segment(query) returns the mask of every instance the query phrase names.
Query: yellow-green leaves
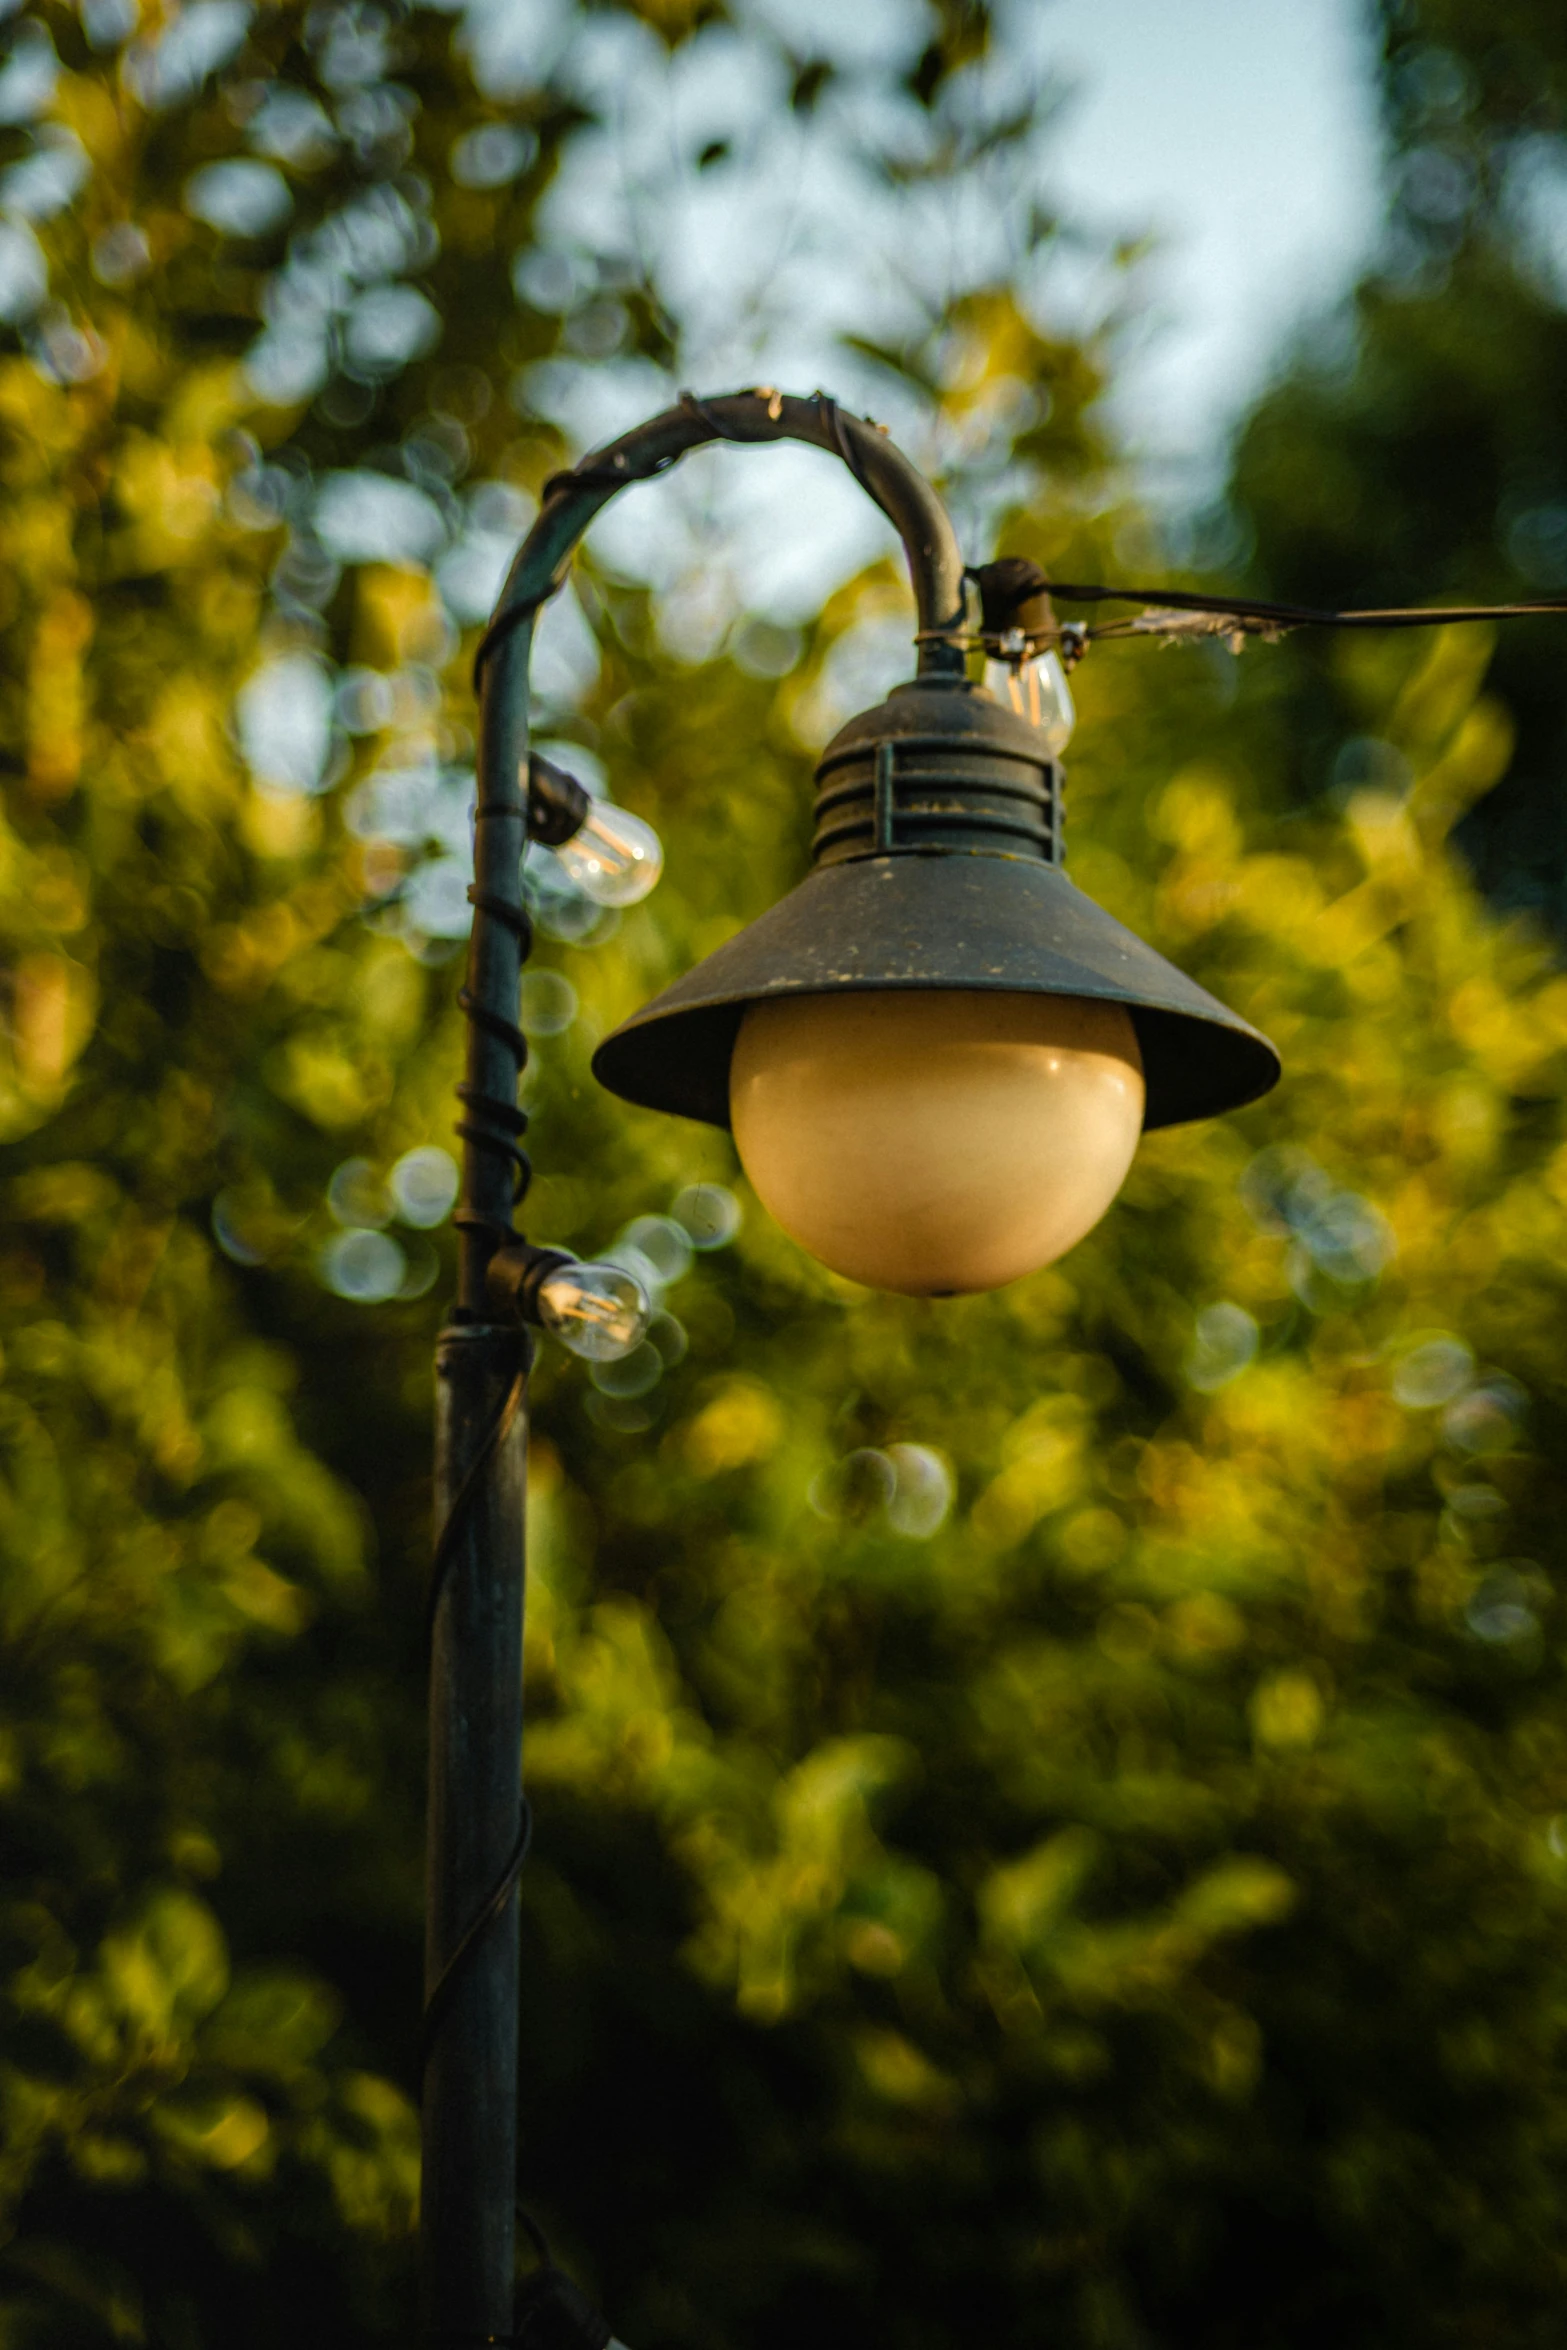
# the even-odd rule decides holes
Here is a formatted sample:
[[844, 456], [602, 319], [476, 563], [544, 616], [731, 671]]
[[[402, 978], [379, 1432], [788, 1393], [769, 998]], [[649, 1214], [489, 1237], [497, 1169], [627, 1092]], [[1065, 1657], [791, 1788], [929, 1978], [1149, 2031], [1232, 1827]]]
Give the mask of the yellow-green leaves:
[[128, 2041], [152, 2052], [185, 2039], [218, 2005], [229, 1982], [229, 1964], [222, 1934], [209, 1910], [191, 1895], [171, 1891], [155, 1896], [135, 1922], [106, 1939], [99, 1958], [106, 2011], [121, 2021]]

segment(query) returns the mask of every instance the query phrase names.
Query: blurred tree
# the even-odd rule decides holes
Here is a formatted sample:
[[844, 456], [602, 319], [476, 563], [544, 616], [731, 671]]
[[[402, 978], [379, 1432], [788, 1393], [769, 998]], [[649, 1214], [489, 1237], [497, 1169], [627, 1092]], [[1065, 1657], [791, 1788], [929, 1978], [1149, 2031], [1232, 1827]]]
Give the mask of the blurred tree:
[[[1316, 323], [1296, 362], [1250, 417], [1238, 441], [1232, 495], [1255, 544], [1254, 576], [1281, 594], [1319, 603], [1391, 603], [1459, 597], [1513, 600], [1562, 590], [1567, 575], [1567, 18], [1549, 1], [1385, 0], [1373, 11], [1390, 166], [1390, 222], [1378, 261], [1337, 321]], [[1516, 751], [1503, 782], [1464, 825], [1459, 842], [1495, 903], [1536, 909], [1558, 930], [1567, 919], [1567, 698], [1554, 623], [1510, 628], [1498, 645], [1492, 681], [1516, 726]], [[1369, 776], [1386, 753], [1353, 734], [1331, 662], [1308, 648], [1289, 657], [1296, 690], [1295, 788], [1306, 795]]]
[[[525, 2194], [638, 2350], [841, 2341], [1256, 2345], [1555, 2341], [1567, 1808], [1551, 1542], [1560, 1514], [1565, 992], [1542, 948], [1485, 915], [1446, 839], [1507, 766], [1512, 723], [1474, 636], [1348, 648], [1329, 690], [1393, 765], [1301, 812], [1287, 669], [1237, 695], [1227, 655], [1104, 651], [1084, 670], [1072, 837], [1079, 881], [1280, 1038], [1289, 1089], [1238, 1121], [1150, 1142], [1124, 1202], [1069, 1263], [1001, 1295], [939, 1306], [865, 1296], [804, 1263], [748, 1201], [724, 1139], [607, 1103], [586, 1073], [604, 1027], [799, 874], [811, 751], [907, 663], [904, 591], [874, 563], [808, 628], [700, 600], [704, 540], [681, 480], [637, 494], [682, 553], [655, 599], [606, 531], [540, 651], [549, 722], [572, 758], [663, 824], [672, 868], [656, 899], [617, 924], [533, 868], [544, 946], [526, 984], [539, 1239], [638, 1247], [663, 1292], [649, 1348], [596, 1377], [546, 1351], [539, 1376], [528, 1669], [537, 1848], [525, 1882]], [[4, 1340], [4, 2340], [29, 2345], [385, 2338], [404, 2329], [412, 2215], [428, 1354], [442, 1299], [471, 738], [464, 655], [538, 485], [601, 390], [650, 410], [691, 345], [663, 232], [694, 186], [730, 206], [780, 120], [843, 162], [869, 239], [878, 187], [911, 257], [846, 319], [893, 404], [1018, 550], [1104, 567], [1124, 510], [1093, 412], [1103, 354], [1045, 334], [1025, 289], [1053, 226], [1024, 207], [966, 276], [912, 230], [1027, 172], [1027, 119], [976, 8], [897, 9], [873, 67], [851, 68], [786, 10], [244, 7], [208, 0], [148, 17], [96, 0], [14, 17], [0, 74], [5, 535], [6, 973]], [[667, 190], [616, 105], [668, 63], [681, 151]]]

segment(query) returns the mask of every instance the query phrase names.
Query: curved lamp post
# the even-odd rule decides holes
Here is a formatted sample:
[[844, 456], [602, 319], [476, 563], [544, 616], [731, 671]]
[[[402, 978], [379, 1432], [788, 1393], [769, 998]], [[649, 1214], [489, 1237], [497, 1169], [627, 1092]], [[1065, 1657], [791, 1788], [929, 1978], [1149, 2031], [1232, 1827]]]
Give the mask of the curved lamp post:
[[439, 1342], [426, 1965], [423, 2230], [426, 2328], [443, 2341], [605, 2344], [609, 2331], [547, 2264], [514, 2319], [518, 1925], [514, 1895], [529, 1832], [520, 1786], [525, 1394], [532, 1324], [601, 1359], [638, 1341], [647, 1308], [627, 1274], [526, 1245], [511, 1220], [529, 1178], [516, 1092], [527, 1049], [516, 1019], [521, 965], [531, 942], [521, 868], [528, 838], [561, 847], [606, 895], [636, 896], [658, 865], [652, 835], [528, 753], [528, 661], [533, 623], [593, 517], [621, 487], [656, 476], [701, 443], [803, 441], [839, 457], [900, 531], [918, 607], [917, 676], [840, 730], [818, 766], [813, 870], [795, 891], [603, 1041], [592, 1066], [606, 1087], [632, 1101], [732, 1129], [748, 1176], [777, 1221], [832, 1267], [877, 1287], [935, 1295], [995, 1286], [1060, 1255], [1097, 1222], [1121, 1185], [1142, 1130], [1239, 1107], [1276, 1082], [1279, 1058], [1265, 1039], [1079, 893], [1064, 874], [1060, 770], [1021, 629], [999, 647], [1014, 662], [1003, 701], [966, 677], [965, 569], [948, 516], [931, 487], [881, 432], [820, 395], [803, 400], [762, 388], [675, 407], [551, 482], [482, 645], [473, 929], [468, 964], [458, 1302]]

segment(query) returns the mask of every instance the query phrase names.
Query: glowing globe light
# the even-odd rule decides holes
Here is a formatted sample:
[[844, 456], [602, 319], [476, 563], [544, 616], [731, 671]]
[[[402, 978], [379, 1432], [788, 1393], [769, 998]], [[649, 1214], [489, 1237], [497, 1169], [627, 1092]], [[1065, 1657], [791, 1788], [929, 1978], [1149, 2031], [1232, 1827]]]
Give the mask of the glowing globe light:
[[737, 1150], [760, 1200], [786, 1232], [832, 1270], [874, 1288], [946, 1296], [1000, 1286], [1060, 1257], [1099, 1222], [1124, 1182], [1141, 1133], [1145, 1100], [1142, 1060], [1132, 1020], [1123, 1005], [1072, 997], [1000, 992], [890, 991], [799, 996], [750, 1006], [741, 1024], [731, 1067], [730, 1105]]

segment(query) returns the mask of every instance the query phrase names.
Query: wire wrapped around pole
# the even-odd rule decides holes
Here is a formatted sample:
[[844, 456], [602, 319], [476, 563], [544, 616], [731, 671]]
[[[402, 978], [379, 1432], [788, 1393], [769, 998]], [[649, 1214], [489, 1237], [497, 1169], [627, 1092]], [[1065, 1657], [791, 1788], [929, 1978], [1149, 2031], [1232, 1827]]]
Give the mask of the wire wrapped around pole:
[[[513, 1171], [513, 1210], [525, 1198], [531, 1179], [531, 1161], [520, 1143], [529, 1123], [516, 1098], [528, 1060], [527, 1038], [517, 1021], [477, 999], [467, 984], [459, 991], [458, 1003], [466, 1018], [508, 1049], [513, 1058], [514, 1074], [507, 1095], [484, 1090], [466, 1078], [454, 1088], [465, 1114], [456, 1123], [455, 1132], [465, 1142], [500, 1159]], [[520, 965], [531, 951], [533, 932], [528, 910], [472, 885], [466, 893], [477, 914], [500, 923], [517, 937]], [[459, 1229], [478, 1228], [503, 1244], [514, 1236], [511, 1215], [498, 1218], [490, 1211], [463, 1202], [454, 1217]]]
[[851, 414], [824, 392], [802, 399], [765, 385], [711, 396], [682, 395], [681, 403], [545, 482], [539, 516], [520, 551], [475, 656], [475, 675], [482, 675], [490, 662], [562, 584], [572, 552], [591, 520], [620, 488], [660, 476], [694, 448], [715, 441], [752, 445], [783, 441], [803, 442], [837, 457], [900, 533], [915, 595], [920, 673], [961, 673], [965, 606], [963, 562], [950, 519], [934, 489], [877, 424]]
[[527, 825], [527, 626], [519, 624], [487, 670], [480, 704], [471, 932], [461, 1004], [467, 1037], [461, 1084], [458, 1296], [437, 1348], [436, 1544], [427, 1598], [430, 1657], [429, 1881], [420, 2057], [424, 2078], [422, 2233], [426, 2333], [439, 2344], [504, 2338], [512, 2324], [519, 1921], [515, 1896], [529, 1836], [520, 1778], [527, 1331], [489, 1306], [486, 1284], [491, 1257], [515, 1240], [513, 1217], [530, 1177], [518, 1091], [529, 1049], [518, 1018], [521, 974], [533, 937], [522, 888]]

